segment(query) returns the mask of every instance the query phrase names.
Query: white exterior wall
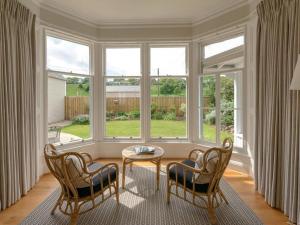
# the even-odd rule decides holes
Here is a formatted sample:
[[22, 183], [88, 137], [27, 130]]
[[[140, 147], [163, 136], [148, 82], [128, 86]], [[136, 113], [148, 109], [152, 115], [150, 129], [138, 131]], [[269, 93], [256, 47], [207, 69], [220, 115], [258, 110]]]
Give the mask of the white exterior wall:
[[61, 121], [65, 120], [64, 119], [64, 101], [66, 90], [66, 81], [64, 80], [51, 77], [49, 77], [48, 80], [48, 123], [53, 123]]

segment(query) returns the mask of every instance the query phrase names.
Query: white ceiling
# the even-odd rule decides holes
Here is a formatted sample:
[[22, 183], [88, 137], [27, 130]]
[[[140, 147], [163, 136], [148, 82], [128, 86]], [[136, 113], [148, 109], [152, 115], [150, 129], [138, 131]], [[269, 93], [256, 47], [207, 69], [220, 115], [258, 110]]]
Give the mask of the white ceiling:
[[144, 24], [167, 23], [177, 24], [180, 23], [194, 23], [228, 10], [229, 10], [250, 0], [34, 0], [37, 2], [43, 7], [50, 8], [63, 12], [97, 25], [106, 24]]

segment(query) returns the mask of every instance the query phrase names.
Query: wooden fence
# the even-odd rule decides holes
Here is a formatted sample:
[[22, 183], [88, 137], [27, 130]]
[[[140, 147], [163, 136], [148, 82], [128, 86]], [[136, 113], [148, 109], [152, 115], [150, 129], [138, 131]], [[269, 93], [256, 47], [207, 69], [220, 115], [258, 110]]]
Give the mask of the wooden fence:
[[66, 96], [65, 99], [65, 120], [70, 120], [74, 118], [75, 116], [85, 114], [89, 114], [89, 97], [85, 96]]
[[[138, 111], [140, 107], [140, 97], [107, 97], [106, 100], [106, 108], [108, 112], [125, 112], [127, 113], [133, 111]], [[65, 96], [65, 120], [72, 120], [75, 116], [83, 114], [89, 114], [89, 100], [87, 96]], [[158, 108], [166, 111], [170, 111], [171, 109], [175, 108], [177, 114], [181, 114], [180, 109], [182, 104], [186, 104], [186, 97], [182, 96], [157, 96], [151, 98], [152, 104], [155, 104]]]

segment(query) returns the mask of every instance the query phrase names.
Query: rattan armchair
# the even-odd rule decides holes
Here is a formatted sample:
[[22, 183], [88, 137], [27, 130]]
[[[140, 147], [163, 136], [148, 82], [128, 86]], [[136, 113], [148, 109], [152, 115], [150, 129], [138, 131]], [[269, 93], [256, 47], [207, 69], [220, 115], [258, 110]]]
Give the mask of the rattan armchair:
[[[227, 166], [230, 160], [233, 148], [232, 139], [228, 138], [223, 141], [223, 146], [219, 148], [216, 147], [205, 150], [198, 148], [193, 149], [189, 154], [189, 158], [181, 162], [172, 162], [167, 165], [167, 202], [170, 203], [170, 196], [174, 195], [198, 207], [208, 209], [208, 213], [211, 224], [216, 224], [217, 222], [215, 213], [215, 209], [223, 202], [229, 204], [219, 185], [220, 181]], [[201, 168], [197, 169], [195, 167], [195, 158], [199, 153], [203, 154], [203, 164]], [[209, 172], [207, 168], [208, 166], [208, 159], [212, 154], [215, 155], [215, 165], [214, 170]], [[194, 181], [204, 178], [209, 181], [206, 183], [199, 183]]]
[[118, 177], [119, 171], [117, 163], [111, 163], [104, 165], [93, 161], [91, 156], [87, 153], [67, 152], [69, 153], [59, 153], [52, 144], [47, 144], [44, 149], [45, 160], [50, 171], [60, 183], [61, 190], [60, 191], [60, 195], [54, 207], [51, 212], [52, 215], [57, 208], [64, 214], [71, 217], [71, 224], [76, 224], [79, 215], [94, 209], [106, 200], [115, 194], [117, 204], [119, 204], [119, 194], [118, 190], [119, 184], [119, 179]]

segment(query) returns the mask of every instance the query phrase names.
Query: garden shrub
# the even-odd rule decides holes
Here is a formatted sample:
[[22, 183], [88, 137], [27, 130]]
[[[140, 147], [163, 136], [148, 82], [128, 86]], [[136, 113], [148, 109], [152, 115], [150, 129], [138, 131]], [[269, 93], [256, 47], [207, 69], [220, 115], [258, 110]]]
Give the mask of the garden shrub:
[[128, 113], [128, 117], [131, 119], [139, 119], [140, 117], [140, 111], [132, 111]]
[[158, 107], [157, 105], [153, 103], [152, 105], [151, 103], [151, 114], [155, 113], [157, 111]]
[[206, 122], [211, 125], [215, 125], [216, 121], [216, 113], [214, 109], [213, 111], [212, 111], [208, 114], [207, 114], [205, 118], [205, 122]]
[[176, 113], [174, 112], [168, 112], [170, 113], [166, 113], [163, 117], [164, 120], [176, 120]]
[[122, 111], [118, 112], [115, 112], [115, 117], [126, 116], [128, 115], [124, 112], [120, 112]]
[[110, 111], [108, 112], [106, 112], [106, 118], [110, 120], [114, 117], [114, 112]]
[[173, 113], [177, 112], [176, 111], [176, 107], [173, 105], [171, 106], [169, 111]]
[[185, 114], [186, 112], [186, 104], [184, 103], [182, 103], [180, 107], [180, 111]]
[[159, 111], [157, 111], [151, 114], [151, 119], [158, 120], [162, 120], [164, 116], [164, 113]]
[[72, 124], [78, 124], [85, 125], [90, 123], [89, 116], [88, 114], [82, 114], [84, 115], [79, 115], [73, 118], [72, 120]]
[[124, 115], [117, 117], [114, 118], [114, 120], [125, 121], [123, 120], [128, 120], [128, 116]]
[[234, 124], [234, 109], [233, 111], [234, 103], [232, 102], [224, 102], [222, 103], [221, 104], [221, 124], [226, 127]]

